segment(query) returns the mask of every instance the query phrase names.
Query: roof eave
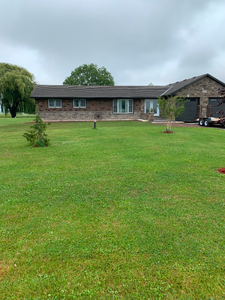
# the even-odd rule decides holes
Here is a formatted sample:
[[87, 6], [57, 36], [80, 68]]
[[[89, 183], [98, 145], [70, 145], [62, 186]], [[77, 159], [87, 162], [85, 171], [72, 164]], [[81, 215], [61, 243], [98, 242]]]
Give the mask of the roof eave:
[[[185, 85], [180, 88], [177, 89], [171, 93], [167, 94], [164, 95], [172, 96], [176, 94], [176, 93], [184, 88], [185, 88], [194, 83], [206, 77], [208, 77], [212, 79], [222, 85], [225, 86], [225, 83], [219, 80], [211, 75], [207, 73], [208, 74], [205, 74], [196, 78], [196, 79], [189, 83]], [[173, 86], [172, 84], [171, 89]]]

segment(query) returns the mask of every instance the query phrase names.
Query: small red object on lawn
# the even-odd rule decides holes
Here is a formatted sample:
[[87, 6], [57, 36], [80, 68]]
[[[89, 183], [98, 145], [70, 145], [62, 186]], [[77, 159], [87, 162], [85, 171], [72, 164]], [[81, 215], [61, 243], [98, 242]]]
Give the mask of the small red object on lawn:
[[225, 174], [225, 168], [221, 168], [216, 170], [222, 174]]

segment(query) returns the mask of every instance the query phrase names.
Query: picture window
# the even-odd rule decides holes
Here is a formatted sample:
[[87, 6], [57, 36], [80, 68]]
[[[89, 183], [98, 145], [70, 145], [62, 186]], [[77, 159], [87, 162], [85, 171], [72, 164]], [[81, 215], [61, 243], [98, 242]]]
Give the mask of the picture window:
[[131, 99], [120, 99], [116, 100], [113, 100], [113, 113], [133, 113], [133, 100]]

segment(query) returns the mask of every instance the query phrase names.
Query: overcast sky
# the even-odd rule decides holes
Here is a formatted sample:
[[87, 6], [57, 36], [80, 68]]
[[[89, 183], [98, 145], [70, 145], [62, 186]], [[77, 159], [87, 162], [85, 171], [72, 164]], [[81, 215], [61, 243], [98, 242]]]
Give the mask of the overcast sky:
[[70, 75], [72, 70], [83, 64], [95, 63], [99, 67], [105, 66], [114, 78], [116, 85], [147, 85], [151, 83], [155, 85], [164, 85], [202, 74], [208, 73], [225, 83], [225, 0], [220, 0], [0, 0], [0, 62], [15, 64], [24, 67], [35, 75], [36, 81], [40, 84], [62, 84], [66, 77]]

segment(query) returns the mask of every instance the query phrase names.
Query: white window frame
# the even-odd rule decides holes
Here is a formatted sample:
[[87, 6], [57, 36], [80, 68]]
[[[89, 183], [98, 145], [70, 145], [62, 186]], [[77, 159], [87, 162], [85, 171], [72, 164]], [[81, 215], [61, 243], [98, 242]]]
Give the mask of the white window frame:
[[[133, 99], [114, 99], [113, 102], [113, 113], [116, 114], [128, 114], [133, 113], [134, 107], [133, 103]], [[126, 109], [128, 110], [124, 112], [120, 111], [121, 105], [121, 101], [126, 101], [125, 104], [125, 109]]]
[[[48, 108], [62, 108], [62, 100], [60, 99], [48, 99]], [[54, 105], [52, 106], [50, 106], [50, 101], [53, 101], [54, 103]], [[60, 101], [60, 106], [57, 105], [57, 101]]]
[[[86, 99], [73, 99], [73, 108], [86, 108]], [[81, 103], [83, 101], [85, 101], [85, 106], [82, 106]], [[78, 101], [78, 106], [75, 106], [75, 101]]]
[[[157, 101], [157, 99], [145, 99], [145, 113], [149, 113], [146, 111], [146, 102], [149, 101], [150, 101], [150, 109], [153, 108], [153, 101]], [[157, 103], [157, 112], [153, 114], [155, 115], [153, 116], [159, 116], [159, 108]]]

